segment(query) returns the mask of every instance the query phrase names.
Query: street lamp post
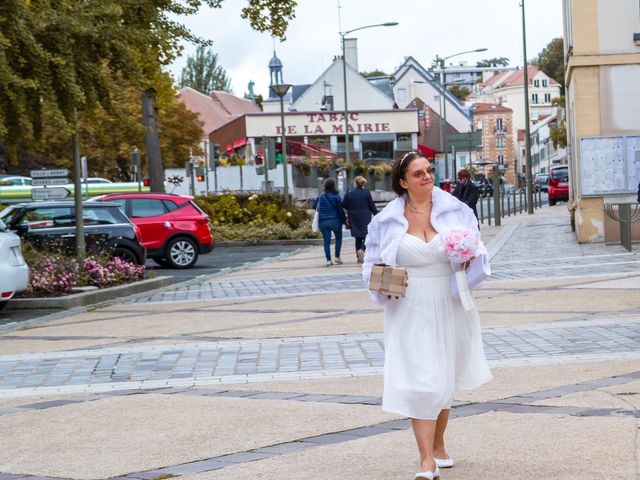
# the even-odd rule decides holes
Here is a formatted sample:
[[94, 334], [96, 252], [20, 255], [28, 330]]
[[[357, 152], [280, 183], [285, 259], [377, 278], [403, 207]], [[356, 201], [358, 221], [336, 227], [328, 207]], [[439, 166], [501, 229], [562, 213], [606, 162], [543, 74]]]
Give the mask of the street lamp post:
[[343, 78], [344, 100], [344, 113], [345, 135], [345, 161], [349, 161], [350, 157], [349, 142], [349, 123], [348, 118], [349, 114], [348, 110], [347, 93], [346, 59], [345, 52], [345, 36], [359, 30], [377, 27], [389, 27], [398, 25], [398, 22], [386, 22], [381, 24], [374, 24], [356, 28], [345, 32], [339, 32], [341, 39], [342, 58], [343, 66]]
[[[284, 192], [285, 202], [289, 203], [288, 188], [288, 166], [286, 150], [286, 133], [285, 128], [284, 105], [284, 97], [288, 90], [293, 86], [290, 84], [273, 84], [270, 88], [280, 99], [281, 125], [281, 145], [283, 164], [283, 174]], [[268, 168], [267, 164], [266, 168]]]
[[446, 94], [445, 71], [445, 61], [451, 58], [469, 53], [477, 53], [487, 51], [487, 48], [480, 48], [478, 49], [465, 51], [457, 53], [441, 58], [440, 59], [440, 80], [441, 88], [440, 103], [442, 115], [440, 117], [440, 138], [441, 148], [445, 155], [445, 178], [449, 179], [448, 149], [446, 145], [447, 138], [446, 107], [446, 100], [445, 96]]
[[522, 7], [522, 29], [523, 41], [524, 81], [525, 115], [525, 147], [526, 169], [525, 177], [526, 181], [527, 207], [527, 214], [534, 214], [533, 201], [532, 166], [531, 153], [530, 123], [529, 104], [528, 71], [527, 53], [526, 44], [526, 33], [525, 10], [525, 0], [521, 0], [520, 6]]

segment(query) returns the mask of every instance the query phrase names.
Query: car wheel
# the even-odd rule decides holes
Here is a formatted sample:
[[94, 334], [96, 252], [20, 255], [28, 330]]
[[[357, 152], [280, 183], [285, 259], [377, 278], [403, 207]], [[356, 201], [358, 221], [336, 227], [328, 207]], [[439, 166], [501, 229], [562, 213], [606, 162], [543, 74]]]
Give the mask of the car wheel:
[[198, 258], [198, 248], [195, 242], [189, 238], [185, 237], [179, 237], [171, 240], [167, 245], [165, 258], [171, 267], [181, 269], [191, 268], [196, 262]]
[[112, 251], [112, 256], [117, 257], [129, 263], [135, 264], [139, 264], [138, 258], [132, 250], [126, 247], [120, 246], [115, 246]]
[[1, 303], [0, 301], [0, 311], [4, 310], [8, 304], [10, 302], [6, 301], [2, 301]]
[[552, 206], [556, 205], [557, 201], [556, 199], [552, 199], [550, 197], [548, 201], [549, 205], [550, 206]]

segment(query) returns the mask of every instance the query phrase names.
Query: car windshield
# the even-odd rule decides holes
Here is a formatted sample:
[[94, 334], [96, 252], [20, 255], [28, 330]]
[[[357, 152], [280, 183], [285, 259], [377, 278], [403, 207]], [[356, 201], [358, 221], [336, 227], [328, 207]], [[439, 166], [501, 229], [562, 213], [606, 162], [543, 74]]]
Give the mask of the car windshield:
[[555, 180], [566, 181], [568, 180], [568, 168], [559, 168], [551, 171], [552, 176]]
[[9, 206], [0, 212], [0, 220], [2, 220], [6, 225], [10, 225], [20, 210], [20, 209], [14, 206]]

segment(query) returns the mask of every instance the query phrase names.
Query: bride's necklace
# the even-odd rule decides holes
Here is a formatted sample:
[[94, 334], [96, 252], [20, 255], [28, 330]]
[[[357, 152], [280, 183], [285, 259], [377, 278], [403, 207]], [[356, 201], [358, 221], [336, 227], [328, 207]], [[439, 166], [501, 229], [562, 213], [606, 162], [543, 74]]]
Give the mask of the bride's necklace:
[[431, 202], [427, 205], [426, 205], [424, 209], [417, 209], [413, 208], [408, 201], [406, 204], [408, 208], [411, 212], [421, 214], [425, 214], [430, 208], [432, 204], [432, 202]]

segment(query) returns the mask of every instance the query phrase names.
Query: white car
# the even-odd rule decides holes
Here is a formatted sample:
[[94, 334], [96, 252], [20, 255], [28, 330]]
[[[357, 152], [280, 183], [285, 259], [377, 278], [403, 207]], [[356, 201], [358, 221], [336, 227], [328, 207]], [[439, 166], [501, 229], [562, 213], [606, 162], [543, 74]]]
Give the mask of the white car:
[[29, 270], [21, 252], [21, 242], [19, 237], [13, 233], [7, 231], [5, 224], [0, 220], [0, 311], [4, 308], [15, 293], [26, 289], [29, 281]]

